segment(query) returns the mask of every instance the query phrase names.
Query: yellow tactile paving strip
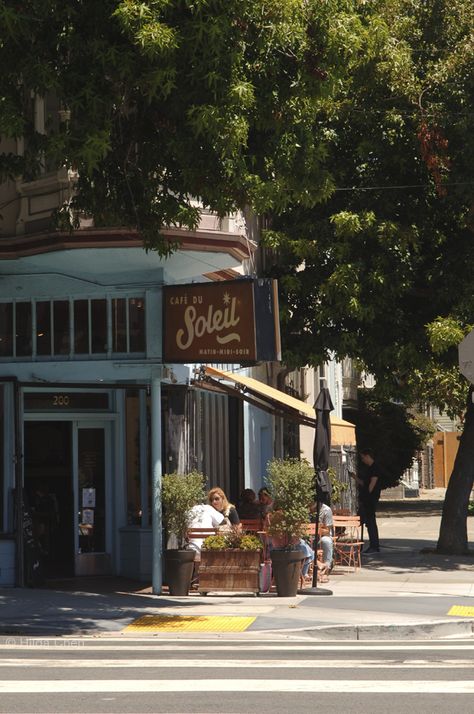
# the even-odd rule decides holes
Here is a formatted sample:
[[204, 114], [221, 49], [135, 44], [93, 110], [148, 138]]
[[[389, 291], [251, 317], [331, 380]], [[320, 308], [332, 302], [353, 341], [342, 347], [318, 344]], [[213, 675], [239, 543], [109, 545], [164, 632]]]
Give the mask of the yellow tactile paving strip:
[[196, 632], [211, 632], [215, 633], [230, 632], [243, 632], [255, 621], [256, 617], [220, 616], [187, 616], [173, 615], [169, 616], [161, 615], [144, 615], [131, 623], [131, 624], [124, 628], [124, 632], [173, 632], [177, 631]]
[[474, 617], [474, 607], [464, 606], [458, 606], [456, 605], [451, 607], [447, 614], [450, 615], [455, 616]]

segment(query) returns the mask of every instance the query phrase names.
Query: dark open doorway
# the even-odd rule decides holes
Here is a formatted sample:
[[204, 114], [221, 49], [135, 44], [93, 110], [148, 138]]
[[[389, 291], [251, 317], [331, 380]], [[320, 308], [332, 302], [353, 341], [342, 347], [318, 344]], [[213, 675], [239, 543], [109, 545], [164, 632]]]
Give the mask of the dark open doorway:
[[74, 505], [72, 451], [72, 422], [49, 421], [39, 422], [24, 422], [24, 483], [25, 507], [31, 516], [33, 536], [38, 546], [43, 574], [46, 578], [69, 577], [74, 574]]

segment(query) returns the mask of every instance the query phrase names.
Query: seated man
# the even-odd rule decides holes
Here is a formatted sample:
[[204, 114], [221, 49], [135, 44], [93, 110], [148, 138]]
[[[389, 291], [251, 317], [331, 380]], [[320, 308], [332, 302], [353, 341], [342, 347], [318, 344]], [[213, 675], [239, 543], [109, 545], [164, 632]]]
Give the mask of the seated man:
[[328, 571], [332, 568], [334, 543], [333, 538], [334, 531], [333, 526], [333, 517], [331, 508], [327, 505], [322, 503], [320, 504], [319, 519], [320, 533], [319, 544], [323, 552], [323, 562]]
[[[225, 519], [224, 515], [208, 504], [198, 504], [191, 509], [190, 514], [190, 523], [189, 528], [215, 528], [221, 525]], [[188, 541], [189, 548], [195, 550], [197, 555], [196, 560], [200, 560], [200, 555], [202, 544], [205, 538], [193, 538]]]

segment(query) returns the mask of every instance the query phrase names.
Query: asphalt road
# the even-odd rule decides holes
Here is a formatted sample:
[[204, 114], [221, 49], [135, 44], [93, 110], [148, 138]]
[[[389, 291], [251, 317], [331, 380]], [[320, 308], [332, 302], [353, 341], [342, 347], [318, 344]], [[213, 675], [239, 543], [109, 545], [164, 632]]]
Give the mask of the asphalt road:
[[47, 639], [30, 637], [0, 637], [0, 711], [4, 714], [111, 714], [262, 714], [331, 712], [361, 712], [365, 714], [398, 713], [416, 710], [417, 714], [441, 714], [471, 711], [474, 688], [474, 639], [398, 642], [315, 642], [308, 639], [255, 637], [249, 634], [244, 640], [214, 635], [203, 638], [189, 637], [177, 639], [116, 637]]

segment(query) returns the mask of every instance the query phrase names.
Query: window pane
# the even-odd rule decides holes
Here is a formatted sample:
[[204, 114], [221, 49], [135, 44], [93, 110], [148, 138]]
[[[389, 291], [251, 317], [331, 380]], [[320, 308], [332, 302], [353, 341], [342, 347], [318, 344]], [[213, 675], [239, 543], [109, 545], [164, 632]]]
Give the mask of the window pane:
[[39, 355], [51, 355], [51, 319], [50, 302], [48, 301], [36, 302], [36, 353]]
[[13, 353], [13, 307], [12, 303], [0, 303], [0, 356], [11, 356]]
[[15, 304], [16, 322], [16, 356], [32, 356], [32, 312], [31, 303], [27, 302], [21, 302]]
[[89, 354], [89, 330], [88, 307], [88, 300], [78, 300], [74, 302], [74, 352], [78, 354]]
[[126, 395], [126, 466], [127, 470], [126, 474], [127, 482], [127, 521], [128, 525], [140, 525], [142, 513], [141, 504], [140, 475], [140, 407], [138, 390], [127, 390]]
[[69, 354], [70, 350], [69, 312], [69, 301], [54, 301], [53, 305], [54, 317], [54, 353], [60, 355]]
[[92, 337], [92, 353], [102, 353], [107, 352], [107, 305], [106, 300], [91, 300], [91, 315]]
[[130, 341], [130, 352], [145, 352], [145, 320], [144, 299], [131, 298], [129, 301], [129, 319]]
[[112, 352], [127, 352], [126, 325], [126, 300], [122, 298], [112, 300], [112, 337], [113, 343]]
[[[80, 428], [78, 432], [78, 478], [80, 513], [79, 536], [79, 553], [94, 552], [105, 552], [105, 544], [106, 523], [105, 519], [106, 511], [105, 486], [105, 433], [103, 428]], [[90, 505], [86, 504], [88, 496], [90, 500]]]

